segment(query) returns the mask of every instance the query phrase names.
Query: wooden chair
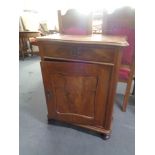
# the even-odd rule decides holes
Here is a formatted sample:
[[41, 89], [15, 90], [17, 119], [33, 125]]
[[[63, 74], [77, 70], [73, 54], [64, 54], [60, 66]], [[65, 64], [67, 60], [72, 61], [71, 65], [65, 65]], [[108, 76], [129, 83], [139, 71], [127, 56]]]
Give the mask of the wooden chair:
[[[30, 29], [30, 28], [26, 23], [28, 22], [23, 22], [27, 20], [23, 20], [23, 19], [22, 15], [19, 19], [19, 31], [20, 29], [19, 36], [19, 50], [21, 57], [22, 55], [23, 61], [25, 57], [25, 53], [26, 55], [31, 54], [32, 57], [34, 53], [33, 50], [32, 45], [37, 46], [36, 37], [40, 36], [41, 34], [38, 30], [34, 30], [36, 31]], [[39, 24], [38, 27], [39, 29]]]
[[59, 27], [59, 31], [61, 34], [76, 35], [87, 35], [92, 34], [92, 13], [87, 14], [89, 15], [84, 15], [80, 13], [76, 10], [72, 9], [70, 9], [65, 13], [67, 14], [62, 15], [61, 10], [58, 10], [58, 19]]
[[[41, 35], [40, 34], [39, 32], [27, 31], [21, 31], [23, 32], [19, 32], [19, 50], [21, 57], [22, 55], [23, 61], [25, 57], [25, 54], [31, 54], [31, 56], [33, 56], [33, 52], [31, 44], [32, 43], [37, 46], [37, 43], [35, 38]], [[29, 51], [28, 41], [30, 44], [30, 48], [31, 50]]]
[[127, 84], [124, 97], [123, 102], [122, 110], [125, 111], [128, 103], [128, 100], [130, 93], [131, 86], [133, 78], [135, 65], [134, 61], [135, 53], [135, 14], [134, 10], [128, 7], [124, 7], [115, 11], [111, 14], [104, 13], [103, 18], [102, 34], [113, 35], [125, 35], [129, 44], [129, 46], [123, 49], [122, 54], [122, 61], [121, 66], [119, 72], [119, 82], [123, 82]]
[[[51, 34], [55, 32], [55, 30], [48, 30], [47, 25], [46, 23], [39, 23], [38, 21], [37, 28], [36, 26], [37, 31], [32, 31], [30, 27], [31, 26], [27, 26], [26, 21], [25, 19], [24, 21], [22, 15], [19, 19], [19, 31], [20, 29], [19, 36], [19, 51], [21, 56], [22, 56], [23, 60], [24, 60], [25, 54], [31, 54], [32, 57], [34, 53], [32, 45], [33, 46], [38, 46], [38, 44], [36, 40], [36, 37], [41, 36], [47, 35]], [[35, 53], [38, 54], [39, 54], [39, 52]]]

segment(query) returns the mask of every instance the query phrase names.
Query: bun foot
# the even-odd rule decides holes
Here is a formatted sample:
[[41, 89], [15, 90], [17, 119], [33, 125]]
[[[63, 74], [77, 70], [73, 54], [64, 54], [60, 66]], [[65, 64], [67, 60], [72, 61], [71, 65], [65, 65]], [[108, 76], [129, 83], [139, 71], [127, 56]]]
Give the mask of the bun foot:
[[100, 135], [103, 140], [107, 140], [110, 139], [110, 134], [105, 134], [101, 133]]
[[55, 120], [53, 119], [48, 119], [48, 124], [54, 124]]

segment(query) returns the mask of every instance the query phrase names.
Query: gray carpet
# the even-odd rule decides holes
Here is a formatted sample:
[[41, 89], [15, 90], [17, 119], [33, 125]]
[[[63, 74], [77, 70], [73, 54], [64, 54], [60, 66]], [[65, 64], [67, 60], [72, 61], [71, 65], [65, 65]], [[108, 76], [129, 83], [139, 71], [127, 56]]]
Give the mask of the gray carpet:
[[123, 97], [121, 94], [117, 94], [115, 104], [114, 113], [114, 117], [112, 130], [112, 134], [110, 139], [106, 141], [102, 140], [98, 134], [79, 128], [57, 122], [52, 125], [48, 125], [46, 117], [47, 113], [44, 93], [42, 80], [40, 66], [40, 58], [37, 56], [32, 57], [34, 58], [28, 57], [24, 61], [20, 60], [19, 67], [19, 73], [20, 77], [19, 86], [20, 95], [19, 93], [20, 109], [20, 123], [20, 155], [134, 155], [135, 149], [135, 113], [134, 98], [130, 96], [129, 105], [125, 114], [120, 109], [121, 104]]

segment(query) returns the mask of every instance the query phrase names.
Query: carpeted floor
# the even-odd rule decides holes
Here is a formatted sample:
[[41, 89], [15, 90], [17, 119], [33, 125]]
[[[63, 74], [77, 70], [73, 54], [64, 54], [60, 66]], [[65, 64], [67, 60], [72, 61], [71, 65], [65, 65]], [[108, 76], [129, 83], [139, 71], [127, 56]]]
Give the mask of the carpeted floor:
[[19, 67], [20, 78], [19, 85], [20, 95], [19, 93], [20, 109], [20, 155], [134, 155], [135, 149], [135, 114], [134, 97], [130, 96], [129, 105], [125, 114], [120, 109], [121, 104], [123, 97], [121, 94], [117, 94], [115, 104], [114, 113], [114, 117], [112, 130], [112, 134], [110, 139], [106, 141], [102, 140], [96, 133], [92, 132], [79, 128], [57, 122], [52, 125], [47, 125], [47, 113], [43, 86], [40, 67], [40, 57], [36, 56], [32, 58], [30, 57], [25, 59], [24, 61], [20, 60]]

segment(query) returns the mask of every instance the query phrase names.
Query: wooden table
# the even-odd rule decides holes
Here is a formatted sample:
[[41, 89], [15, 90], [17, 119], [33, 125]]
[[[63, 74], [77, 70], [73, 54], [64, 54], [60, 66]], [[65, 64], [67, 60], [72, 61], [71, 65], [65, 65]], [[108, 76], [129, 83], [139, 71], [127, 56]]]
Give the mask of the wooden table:
[[77, 36], [56, 34], [49, 36], [41, 37], [37, 37], [41, 59], [41, 68], [44, 86], [45, 93], [48, 112], [48, 121], [50, 124], [53, 120], [57, 120], [69, 123], [92, 130], [98, 132], [102, 135], [104, 139], [108, 139], [110, 135], [111, 131], [111, 126], [113, 111], [114, 100], [118, 76], [118, 72], [121, 60], [121, 49], [125, 46], [129, 46], [125, 38], [126, 37], [110, 36], [94, 35], [84, 36]]
[[19, 48], [20, 54], [21, 54], [23, 59], [24, 59], [25, 55], [26, 54], [30, 53], [32, 56], [33, 54], [32, 46], [30, 46], [30, 51], [28, 51], [29, 48], [27, 43], [29, 42], [30, 44], [30, 40], [28, 39], [33, 38], [40, 36], [40, 32], [28, 31], [21, 31], [23, 32], [19, 32], [19, 46], [20, 50]]

